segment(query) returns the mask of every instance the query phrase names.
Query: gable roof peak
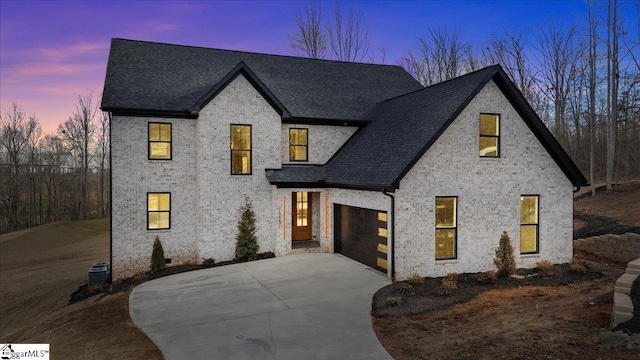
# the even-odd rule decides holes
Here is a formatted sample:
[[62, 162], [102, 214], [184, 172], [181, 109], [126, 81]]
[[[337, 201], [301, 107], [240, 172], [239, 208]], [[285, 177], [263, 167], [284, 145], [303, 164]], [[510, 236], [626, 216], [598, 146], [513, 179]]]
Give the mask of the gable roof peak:
[[364, 113], [379, 101], [420, 88], [420, 84], [399, 66], [341, 62], [200, 47], [159, 43], [112, 38], [101, 106], [103, 110], [125, 115], [127, 114], [197, 118], [196, 104], [201, 105], [215, 86], [228, 76], [238, 76], [228, 72], [233, 69], [247, 75], [267, 93], [271, 92], [275, 103], [279, 102], [290, 112], [291, 118], [316, 119], [320, 122], [335, 120], [360, 121]]

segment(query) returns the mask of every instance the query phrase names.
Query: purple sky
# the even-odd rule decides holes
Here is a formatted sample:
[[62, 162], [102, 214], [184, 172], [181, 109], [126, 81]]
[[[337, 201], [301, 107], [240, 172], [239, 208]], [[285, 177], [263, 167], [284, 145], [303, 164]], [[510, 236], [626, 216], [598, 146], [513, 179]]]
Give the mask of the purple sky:
[[[110, 41], [113, 37], [277, 54], [292, 55], [287, 36], [295, 32], [294, 12], [305, 3], [293, 1], [38, 1], [0, 0], [0, 112], [4, 115], [15, 101], [30, 116], [35, 114], [46, 132], [51, 132], [74, 112], [78, 96], [93, 92], [97, 102], [103, 86]], [[364, 20], [369, 30], [372, 50], [376, 51], [376, 62], [382, 60], [377, 49], [384, 45], [387, 51], [385, 63], [393, 63], [409, 49], [414, 49], [418, 38], [426, 36], [429, 28], [461, 28], [467, 41], [476, 45], [487, 40], [493, 34], [500, 34], [506, 29], [526, 30], [535, 29], [551, 21], [582, 24], [587, 15], [585, 1], [504, 1], [430, 1], [386, 2], [342, 1], [342, 7], [353, 6], [364, 13]], [[627, 4], [623, 14], [632, 26], [637, 24], [637, 11]], [[331, 2], [322, 2], [323, 12], [329, 13], [335, 4]]]

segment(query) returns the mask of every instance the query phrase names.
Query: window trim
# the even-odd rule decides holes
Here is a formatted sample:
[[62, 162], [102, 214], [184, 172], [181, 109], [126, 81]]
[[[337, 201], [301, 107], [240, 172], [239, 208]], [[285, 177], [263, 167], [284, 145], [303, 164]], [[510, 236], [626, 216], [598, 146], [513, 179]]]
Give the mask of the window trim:
[[[289, 161], [292, 162], [309, 162], [308, 145], [309, 147], [309, 129], [307, 128], [289, 128]], [[305, 145], [293, 144], [291, 142], [291, 134], [292, 130], [302, 130], [306, 131], [306, 137], [307, 141]], [[305, 159], [303, 160], [292, 159], [291, 156], [291, 149], [293, 146], [300, 147], [304, 146], [305, 150]]]
[[[147, 230], [149, 231], [170, 230], [171, 228], [171, 219], [172, 197], [172, 193], [170, 192], [160, 192], [154, 191], [156, 192], [147, 192], [146, 200], [146, 204], [147, 212], [146, 210], [147, 218]], [[149, 210], [149, 195], [151, 195], [152, 194], [168, 194], [169, 196], [169, 210], [167, 211], [153, 211]], [[150, 228], [149, 219], [149, 214], [150, 212], [159, 213], [165, 213], [165, 212], [169, 214], [169, 223], [167, 228]]]
[[[501, 158], [501, 131], [502, 119], [501, 114], [493, 113], [481, 112], [478, 117], [478, 135], [479, 133], [478, 141], [479, 139], [478, 146], [478, 152], [479, 148], [480, 139], [484, 137], [487, 138], [493, 138], [497, 139], [497, 155], [493, 156], [489, 155], [483, 155], [479, 154], [479, 158]], [[480, 118], [481, 115], [490, 115], [498, 117], [498, 135], [484, 135], [481, 133]]]
[[532, 252], [522, 252], [521, 248], [522, 246], [522, 240], [520, 237], [520, 254], [523, 255], [539, 254], [540, 252], [539, 242], [540, 232], [539, 233], [540, 225], [540, 194], [520, 194], [520, 201], [519, 205], [520, 209], [519, 214], [521, 218], [522, 200], [523, 197], [536, 197], [537, 199], [536, 205], [537, 205], [536, 213], [537, 215], [537, 223], [534, 224], [528, 223], [523, 224], [520, 220], [520, 232], [523, 225], [529, 225], [527, 226], [535, 225], [536, 233], [536, 244], [535, 246], [536, 250]]
[[[147, 136], [148, 144], [148, 160], [153, 161], [168, 161], [172, 160], [173, 155], [173, 151], [172, 147], [173, 143], [172, 139], [173, 135], [173, 128], [172, 123], [164, 122], [148, 122], [148, 132]], [[169, 125], [170, 129], [170, 137], [169, 141], [152, 141], [150, 138], [151, 129], [151, 125]], [[169, 142], [169, 150], [170, 154], [169, 158], [153, 158], [151, 155], [151, 143], [165, 143]]]
[[[457, 232], [458, 224], [458, 196], [436, 196], [434, 202], [434, 238], [434, 257], [436, 261], [458, 260], [458, 251], [457, 240], [458, 230]], [[451, 198], [455, 199], [455, 227], [438, 227], [437, 222], [437, 199], [446, 199]], [[435, 251], [436, 241], [436, 236], [437, 230], [447, 230], [452, 228], [454, 231], [454, 250], [453, 257], [443, 258], [438, 258]]]
[[[246, 124], [230, 123], [230, 130], [229, 134], [230, 136], [229, 140], [230, 150], [230, 175], [239, 176], [243, 176], [252, 175], [253, 165], [253, 143], [252, 124]], [[233, 136], [233, 126], [245, 126], [249, 127], [250, 146], [249, 149], [235, 149], [235, 150], [231, 148], [231, 144]], [[249, 151], [249, 159], [250, 165], [248, 173], [233, 173], [233, 155], [234, 151]]]

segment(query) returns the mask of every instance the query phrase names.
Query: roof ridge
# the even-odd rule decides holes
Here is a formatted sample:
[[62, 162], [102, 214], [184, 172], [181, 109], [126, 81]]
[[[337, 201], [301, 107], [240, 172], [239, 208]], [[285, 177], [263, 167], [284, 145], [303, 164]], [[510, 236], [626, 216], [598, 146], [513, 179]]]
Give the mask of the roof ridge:
[[295, 59], [312, 62], [316, 61], [321, 62], [337, 63], [373, 66], [378, 66], [399, 68], [403, 69], [402, 66], [394, 64], [384, 64], [360, 62], [326, 59], [319, 59], [309, 58], [291, 55], [273, 54], [240, 50], [234, 50], [194, 45], [175, 44], [171, 43], [153, 41], [118, 38], [112, 38], [112, 40], [152, 44], [170, 46], [184, 48], [190, 48], [208, 50], [214, 50], [223, 52], [240, 53], [264, 56], [279, 57]]
[[[492, 64], [494, 65], [487, 66], [481, 69], [476, 70], [441, 82], [434, 84], [406, 93], [390, 98], [381, 101], [376, 104], [379, 104], [388, 101], [393, 100], [409, 95], [422, 91], [436, 87], [454, 81], [458, 81], [469, 76], [473, 75], [477, 75], [477, 73], [484, 71], [495, 70], [496, 72], [502, 67], [498, 64]], [[492, 76], [496, 74], [494, 73]]]

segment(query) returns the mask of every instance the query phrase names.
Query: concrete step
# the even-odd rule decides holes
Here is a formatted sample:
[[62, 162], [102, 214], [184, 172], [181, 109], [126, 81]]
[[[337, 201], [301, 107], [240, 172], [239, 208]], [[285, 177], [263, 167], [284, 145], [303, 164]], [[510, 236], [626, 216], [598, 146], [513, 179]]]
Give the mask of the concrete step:
[[639, 275], [640, 275], [640, 258], [639, 258], [628, 263], [626, 270], [626, 273], [630, 274]]
[[618, 293], [614, 293], [614, 307], [617, 313], [618, 312], [626, 312], [633, 313], [634, 309], [630, 296], [626, 294]]
[[632, 285], [634, 281], [638, 276], [639, 275], [626, 273], [619, 278], [618, 279], [615, 284], [615, 292], [620, 292], [626, 294], [630, 294]]

